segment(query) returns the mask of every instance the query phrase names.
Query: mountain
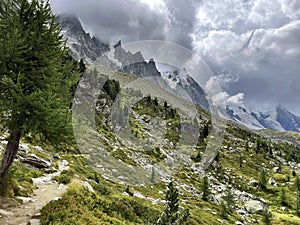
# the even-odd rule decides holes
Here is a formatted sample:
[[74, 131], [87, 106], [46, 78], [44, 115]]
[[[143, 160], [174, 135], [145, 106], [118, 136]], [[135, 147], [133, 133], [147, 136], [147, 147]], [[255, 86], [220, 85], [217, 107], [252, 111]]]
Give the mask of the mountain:
[[121, 41], [113, 45], [107, 44], [103, 42], [97, 37], [93, 37], [88, 33], [86, 33], [80, 21], [76, 16], [69, 14], [60, 14], [57, 20], [61, 25], [62, 33], [67, 40], [67, 44], [71, 51], [71, 55], [78, 61], [82, 59], [89, 64], [99, 66], [105, 66], [112, 69], [122, 70], [124, 72], [138, 76], [150, 80], [161, 88], [171, 93], [189, 100], [202, 107], [208, 110], [209, 106], [204, 91], [196, 81], [183, 70], [180, 72], [177, 70], [161, 73], [157, 68], [156, 62], [152, 59], [146, 62], [141, 52], [132, 53], [123, 49]]
[[[133, 53], [124, 49], [121, 41], [113, 45], [102, 42], [99, 38], [93, 37], [88, 33], [86, 33], [80, 21], [76, 16], [68, 14], [62, 14], [58, 16], [58, 21], [61, 25], [62, 33], [67, 40], [67, 44], [71, 51], [71, 55], [78, 61], [82, 59], [89, 64], [99, 66], [105, 66], [112, 69], [116, 69], [131, 74], [150, 80], [159, 87], [167, 91], [190, 101], [209, 111], [209, 105], [205, 93], [198, 83], [191, 77], [185, 69], [179, 69], [175, 68], [168, 71], [159, 71], [155, 62], [152, 58], [147, 62], [140, 51]], [[259, 112], [251, 110], [244, 106], [238, 106], [228, 105], [226, 108], [227, 117], [248, 127], [254, 129], [273, 129], [283, 131], [291, 131], [300, 132], [300, 117], [296, 116], [281, 106], [279, 106], [275, 109], [267, 112]]]
[[229, 118], [242, 124], [250, 128], [255, 129], [273, 129], [281, 131], [287, 131], [300, 132], [300, 118], [287, 110], [283, 106], [279, 105], [275, 109], [269, 110], [265, 112], [260, 112], [251, 110], [244, 106], [227, 106], [226, 112]]

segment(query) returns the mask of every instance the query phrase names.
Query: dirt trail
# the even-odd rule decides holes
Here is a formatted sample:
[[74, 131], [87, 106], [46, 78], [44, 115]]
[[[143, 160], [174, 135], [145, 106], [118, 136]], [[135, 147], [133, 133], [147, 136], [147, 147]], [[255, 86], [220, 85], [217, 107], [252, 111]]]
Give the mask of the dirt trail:
[[49, 202], [58, 198], [68, 189], [66, 185], [59, 184], [55, 181], [52, 180], [52, 178], [60, 174], [64, 170], [69, 169], [68, 163], [67, 161], [59, 162], [59, 168], [58, 172], [47, 174], [39, 178], [33, 179], [33, 181], [36, 187], [32, 196], [28, 198], [18, 197], [24, 202], [16, 206], [12, 206], [8, 204], [0, 209], [0, 225], [39, 225], [39, 213], [43, 206], [44, 206]]

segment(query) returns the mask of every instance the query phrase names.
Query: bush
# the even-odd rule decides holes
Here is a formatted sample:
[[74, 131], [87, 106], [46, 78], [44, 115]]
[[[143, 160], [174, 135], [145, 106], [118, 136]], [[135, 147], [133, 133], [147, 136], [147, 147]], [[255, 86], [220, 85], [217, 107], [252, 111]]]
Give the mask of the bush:
[[73, 177], [74, 173], [74, 171], [72, 170], [65, 170], [63, 171], [62, 171], [60, 175], [55, 177], [54, 176], [54, 180], [55, 180], [60, 183], [65, 184], [66, 184], [70, 183]]

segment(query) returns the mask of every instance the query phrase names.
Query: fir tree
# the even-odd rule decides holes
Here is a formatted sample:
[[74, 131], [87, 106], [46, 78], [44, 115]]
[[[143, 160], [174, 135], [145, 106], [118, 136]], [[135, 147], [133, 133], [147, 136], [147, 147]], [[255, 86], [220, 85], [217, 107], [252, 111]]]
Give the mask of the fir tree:
[[179, 207], [179, 204], [178, 191], [174, 186], [173, 182], [169, 182], [168, 189], [166, 195], [166, 208], [163, 213], [161, 217], [159, 219], [157, 223], [159, 225], [167, 225], [178, 224], [182, 224], [188, 219], [189, 215], [189, 211], [187, 210], [186, 210], [180, 214], [178, 211]]
[[264, 225], [271, 225], [272, 224], [271, 221], [271, 216], [269, 212], [265, 212], [263, 213], [263, 217], [262, 221]]
[[265, 190], [266, 188], [267, 182], [267, 178], [266, 171], [262, 168], [259, 175], [259, 185], [262, 190]]
[[286, 206], [287, 205], [286, 194], [285, 195], [285, 190], [282, 186], [279, 194], [279, 201], [282, 206]]
[[298, 176], [296, 174], [295, 180], [295, 184], [294, 184], [297, 191], [300, 191], [300, 181]]
[[296, 205], [295, 209], [296, 209], [295, 213], [299, 218], [300, 216], [300, 191], [297, 191]]
[[206, 175], [203, 179], [203, 184], [202, 182], [201, 190], [203, 194], [202, 195], [202, 199], [206, 201], [210, 200], [209, 199], [210, 192], [209, 183], [207, 176]]
[[220, 205], [220, 216], [225, 219], [228, 217], [228, 209], [226, 204], [223, 200]]
[[233, 208], [235, 203], [233, 194], [232, 193], [229, 187], [228, 189], [227, 187], [226, 192], [224, 198], [224, 199], [229, 210], [233, 210], [231, 209]]
[[8, 1], [0, 1], [0, 122], [3, 128], [8, 132], [7, 143], [0, 170], [0, 176], [4, 175], [13, 162], [17, 154], [21, 137], [29, 134], [33, 137], [42, 138], [52, 143], [57, 143], [71, 136], [71, 125], [68, 111], [72, 96], [71, 87], [78, 82], [78, 77], [71, 73], [71, 65], [65, 61], [68, 50], [60, 33], [61, 29], [55, 21], [55, 16], [52, 14], [50, 5], [48, 1], [29, 0], [12, 0]]

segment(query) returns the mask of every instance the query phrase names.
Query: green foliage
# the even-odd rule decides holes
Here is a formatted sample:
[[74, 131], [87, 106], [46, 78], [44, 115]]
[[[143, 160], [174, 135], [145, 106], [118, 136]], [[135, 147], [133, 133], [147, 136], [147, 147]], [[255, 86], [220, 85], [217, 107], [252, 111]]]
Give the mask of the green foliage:
[[70, 183], [72, 178], [74, 174], [74, 171], [70, 169], [68, 170], [66, 170], [62, 171], [60, 175], [56, 177], [54, 177], [54, 180], [58, 181], [59, 183], [66, 184]]
[[266, 189], [267, 181], [267, 175], [265, 169], [261, 168], [261, 170], [259, 176], [259, 185], [262, 190], [265, 190]]
[[115, 100], [116, 97], [120, 91], [121, 90], [119, 82], [113, 79], [113, 80], [108, 79], [105, 83], [103, 87], [103, 88], [108, 95], [109, 95], [112, 100]]
[[7, 174], [2, 178], [0, 180], [0, 196], [6, 197], [21, 196], [26, 196], [30, 195], [33, 191], [34, 186], [32, 181], [32, 177], [33, 178], [43, 175], [41, 171], [32, 170], [20, 163], [15, 163], [9, 170]]
[[296, 216], [300, 217], [300, 192], [298, 189], [296, 199], [295, 209], [295, 212]]
[[295, 179], [294, 186], [295, 184], [295, 189], [298, 191], [300, 191], [300, 181], [298, 176], [296, 176]]
[[264, 225], [271, 225], [272, 224], [271, 219], [271, 214], [269, 212], [265, 212], [263, 213], [263, 217], [262, 221]]
[[65, 135], [71, 136], [70, 118], [68, 118], [68, 111], [72, 96], [71, 87], [78, 82], [79, 75], [71, 72], [72, 64], [66, 63], [65, 58], [68, 53], [63, 37], [60, 34], [61, 29], [55, 21], [55, 16], [52, 14], [49, 2], [34, 0], [30, 1], [20, 0], [14, 0], [10, 1], [1, 1], [0, 6], [0, 102], [0, 121], [4, 128], [11, 132], [20, 131], [22, 135], [30, 133], [31, 136], [41, 136], [47, 140], [56, 143], [59, 141], [67, 141]]
[[287, 202], [286, 197], [286, 193], [284, 187], [281, 187], [279, 195], [279, 203], [283, 206], [287, 206], [288, 205]]
[[230, 188], [227, 188], [226, 191], [224, 198], [224, 199], [229, 210], [233, 210], [231, 209], [233, 208], [235, 204], [234, 197], [232, 193]]
[[42, 209], [41, 225], [51, 224], [55, 225], [62, 224], [114, 224], [122, 225], [129, 224], [146, 224], [149, 222], [153, 223], [158, 217], [158, 211], [154, 210], [149, 207], [144, 205], [141, 200], [123, 197], [124, 198], [110, 197], [112, 196], [106, 197], [101, 196], [96, 193], [92, 193], [81, 187], [73, 187], [72, 185], [60, 200], [51, 202]]
[[219, 207], [220, 207], [220, 216], [225, 219], [229, 218], [228, 217], [228, 215], [229, 211], [225, 202], [223, 201], [222, 201]]
[[178, 190], [174, 187], [173, 182], [169, 182], [168, 189], [166, 195], [166, 207], [163, 213], [156, 224], [159, 225], [183, 224], [189, 217], [189, 213], [186, 209], [181, 215], [178, 211], [179, 205]]
[[202, 199], [206, 201], [208, 201], [209, 200], [210, 190], [208, 178], [206, 175], [203, 179], [202, 186], [201, 185], [201, 190], [203, 194], [202, 195]]

